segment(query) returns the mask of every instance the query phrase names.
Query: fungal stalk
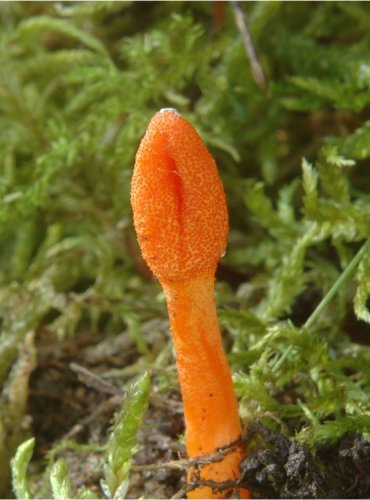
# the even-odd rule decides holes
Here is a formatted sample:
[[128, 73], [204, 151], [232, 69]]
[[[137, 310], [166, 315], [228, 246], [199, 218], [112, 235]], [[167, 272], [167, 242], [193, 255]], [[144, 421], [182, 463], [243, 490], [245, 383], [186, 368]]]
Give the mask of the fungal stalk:
[[[228, 216], [224, 192], [215, 163], [195, 129], [173, 109], [163, 109], [153, 117], [138, 149], [132, 181], [131, 196], [135, 228], [143, 256], [154, 274], [159, 280], [165, 293], [175, 349], [179, 379], [184, 406], [187, 452], [193, 463], [188, 472], [188, 498], [225, 498], [233, 492], [232, 482], [239, 477], [239, 464], [243, 456], [241, 441], [242, 430], [230, 370], [223, 347], [216, 312], [214, 293], [214, 278], [217, 263], [225, 251], [228, 229]], [[245, 489], [241, 494], [247, 496]]]

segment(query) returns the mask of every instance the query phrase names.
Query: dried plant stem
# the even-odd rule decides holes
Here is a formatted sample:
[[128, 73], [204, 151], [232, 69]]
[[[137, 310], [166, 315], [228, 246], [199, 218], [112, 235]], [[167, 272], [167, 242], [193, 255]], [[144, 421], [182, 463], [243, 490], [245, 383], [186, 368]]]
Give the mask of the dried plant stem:
[[242, 39], [248, 59], [250, 63], [252, 74], [255, 81], [261, 88], [265, 88], [267, 84], [265, 76], [261, 65], [258, 58], [251, 34], [249, 30], [248, 24], [245, 12], [241, 8], [239, 2], [235, 0], [232, 0], [230, 3], [234, 16], [236, 24]]
[[140, 472], [155, 471], [164, 469], [171, 470], [183, 470], [187, 469], [188, 464], [188, 460], [174, 460], [170, 461], [161, 463], [141, 464], [136, 464], [131, 466], [131, 471], [136, 472]]
[[370, 247], [370, 236], [345, 269], [313, 312], [307, 320], [304, 325], [305, 328], [309, 328], [316, 320], [319, 316], [324, 308], [328, 305], [341, 287], [347, 279], [351, 276], [366, 253]]
[[201, 466], [222, 461], [225, 456], [226, 455], [240, 446], [243, 441], [240, 439], [229, 445], [219, 449], [215, 452], [202, 456], [189, 459], [183, 459], [168, 461], [169, 462], [146, 464], [138, 464], [132, 465], [131, 469], [136, 472], [145, 471], [153, 471], [162, 469], [181, 470], [185, 469], [192, 465]]
[[93, 372], [85, 367], [73, 362], [69, 366], [71, 370], [77, 374], [79, 380], [87, 386], [92, 388], [99, 392], [100, 392], [112, 395], [120, 396], [124, 395], [122, 389], [112, 384], [99, 375]]
[[[308, 328], [312, 326], [324, 309], [332, 300], [336, 294], [348, 278], [353, 274], [363, 257], [370, 248], [370, 237], [369, 237], [347, 266], [315, 309], [306, 321], [302, 328]], [[291, 353], [295, 346], [290, 345], [285, 351], [272, 368], [272, 372], [276, 372], [282, 365]]]

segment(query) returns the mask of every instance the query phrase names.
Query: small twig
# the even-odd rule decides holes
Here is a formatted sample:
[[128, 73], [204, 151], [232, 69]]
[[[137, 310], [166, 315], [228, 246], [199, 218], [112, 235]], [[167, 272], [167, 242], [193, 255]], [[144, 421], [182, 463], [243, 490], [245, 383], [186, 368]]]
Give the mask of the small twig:
[[[70, 369], [76, 373], [77, 373], [79, 381], [99, 392], [115, 396], [124, 396], [122, 389], [104, 379], [97, 374], [82, 366], [75, 363], [70, 363]], [[183, 405], [181, 401], [177, 401], [166, 399], [158, 394], [150, 394], [149, 402], [155, 407], [164, 410], [169, 410], [174, 413], [183, 413]], [[163, 372], [163, 369], [152, 370], [154, 371]]]
[[112, 395], [122, 395], [123, 393], [121, 389], [107, 381], [95, 373], [82, 366], [75, 363], [70, 363], [71, 370], [77, 373], [78, 379], [87, 386], [91, 387], [100, 392]]
[[182, 470], [187, 469], [190, 467], [194, 467], [201, 469], [204, 465], [222, 461], [226, 455], [240, 446], [243, 441], [242, 439], [238, 439], [237, 441], [227, 446], [217, 449], [216, 452], [202, 456], [194, 457], [190, 459], [183, 459], [168, 461], [169, 462], [146, 464], [138, 464], [132, 465], [131, 470], [136, 472], [147, 471], [155, 471], [163, 469], [174, 470]]
[[242, 437], [232, 443], [226, 446], [218, 448], [215, 452], [205, 455], [194, 457], [188, 460], [188, 465], [197, 467], [201, 467], [207, 464], [218, 462], [223, 460], [226, 455], [233, 451], [241, 446], [243, 446], [244, 440]]
[[170, 498], [173, 499], [182, 499], [186, 497], [186, 487], [183, 487]]
[[131, 470], [135, 472], [150, 471], [155, 471], [164, 469], [171, 470], [186, 470], [190, 462], [186, 459], [182, 460], [175, 460], [161, 463], [143, 464], [135, 464], [131, 466]]
[[252, 74], [255, 81], [261, 88], [266, 88], [267, 82], [261, 65], [258, 58], [251, 34], [249, 30], [246, 14], [242, 10], [238, 1], [232, 0], [230, 3], [234, 16], [237, 27], [241, 36], [248, 59], [250, 63]]
[[78, 422], [63, 436], [62, 441], [66, 439], [71, 439], [82, 431], [90, 422], [94, 422], [101, 415], [108, 412], [112, 412], [118, 407], [122, 404], [122, 396], [114, 395], [108, 399], [101, 402], [94, 411]]

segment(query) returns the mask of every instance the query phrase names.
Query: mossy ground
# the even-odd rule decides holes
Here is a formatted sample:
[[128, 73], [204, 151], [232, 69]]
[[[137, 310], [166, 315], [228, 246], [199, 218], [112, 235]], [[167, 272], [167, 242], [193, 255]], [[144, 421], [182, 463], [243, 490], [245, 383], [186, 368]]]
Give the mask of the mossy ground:
[[[68, 340], [60, 344], [56, 351], [41, 335], [38, 346], [39, 358], [38, 366], [31, 376], [28, 413], [33, 416], [32, 428], [38, 444], [35, 453], [34, 469], [37, 474], [42, 470], [45, 453], [58, 441], [74, 440], [78, 443], [104, 444], [113, 414], [122, 404], [121, 388], [103, 377], [107, 370], [118, 369], [130, 363], [130, 359], [136, 355], [134, 346], [128, 349], [124, 338], [117, 339], [115, 349], [101, 342], [101, 336], [85, 333], [72, 341]], [[253, 498], [370, 498], [370, 444], [360, 433], [349, 433], [332, 445], [325, 445], [312, 450], [305, 445], [290, 440], [283, 434], [269, 429], [255, 421], [246, 431], [245, 439], [251, 450], [241, 465], [242, 476], [241, 484], [253, 492]], [[185, 469], [174, 468], [174, 464], [185, 457], [185, 447], [177, 439], [184, 431], [181, 399], [177, 390], [152, 395], [148, 411], [138, 435], [140, 450], [135, 457], [134, 464], [139, 466], [131, 473], [127, 498], [172, 498], [185, 493]], [[101, 476], [101, 452], [73, 450], [68, 448], [60, 453], [66, 458], [70, 476], [76, 489], [85, 485], [101, 496], [99, 483]], [[287, 391], [284, 397], [288, 399], [293, 397], [294, 392]]]
[[[243, 464], [244, 480], [258, 497], [369, 497], [370, 373], [370, 260], [369, 256], [370, 214], [370, 4], [366, 2], [249, 2], [241, 4], [266, 82], [256, 81], [230, 2], [106, 2], [0, 2], [0, 496], [12, 496], [10, 462], [18, 447], [17, 461], [13, 461], [14, 488], [20, 498], [110, 497], [119, 492], [130, 496], [165, 497], [184, 494], [184, 453], [181, 405], [164, 295], [141, 259], [133, 228], [129, 196], [135, 151], [152, 115], [162, 107], [174, 107], [194, 124], [216, 160], [225, 188], [230, 218], [228, 249], [218, 268], [216, 291], [218, 313], [240, 403], [240, 412], [249, 432], [251, 454]], [[132, 415], [120, 412], [123, 398]], [[112, 417], [118, 412], [118, 424], [112, 428]]]

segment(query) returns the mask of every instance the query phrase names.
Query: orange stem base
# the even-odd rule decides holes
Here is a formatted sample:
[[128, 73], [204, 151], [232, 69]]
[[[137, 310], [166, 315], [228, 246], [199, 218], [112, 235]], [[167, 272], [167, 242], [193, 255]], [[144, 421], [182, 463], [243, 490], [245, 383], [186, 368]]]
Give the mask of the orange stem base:
[[[198, 458], [215, 453], [218, 449], [227, 447], [241, 438], [242, 429], [238, 412], [238, 406], [230, 370], [223, 347], [216, 312], [214, 296], [214, 275], [204, 275], [188, 281], [179, 283], [162, 283], [166, 296], [173, 338], [177, 357], [177, 364], [184, 407], [187, 451], [190, 458]], [[219, 461], [196, 467], [192, 466], [188, 474], [188, 484], [198, 481], [223, 482], [237, 479], [240, 475], [239, 464], [245, 453], [241, 446], [230, 451]], [[187, 498], [226, 498], [233, 490], [217, 490], [217, 487], [203, 486], [190, 490]], [[241, 498], [248, 498], [245, 490]]]

